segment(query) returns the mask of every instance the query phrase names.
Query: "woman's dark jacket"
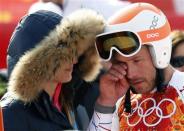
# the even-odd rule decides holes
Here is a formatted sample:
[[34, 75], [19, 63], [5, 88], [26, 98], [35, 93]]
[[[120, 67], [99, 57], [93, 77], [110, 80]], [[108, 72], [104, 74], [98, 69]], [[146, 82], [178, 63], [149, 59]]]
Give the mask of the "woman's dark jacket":
[[[4, 123], [5, 127], [5, 131], [56, 131], [69, 129], [73, 129], [73, 128], [70, 124], [66, 116], [65, 112], [59, 112], [52, 103], [48, 94], [44, 91], [40, 93], [39, 97], [36, 101], [29, 103], [26, 104], [19, 100], [16, 100], [11, 97], [8, 93], [3, 97], [1, 101], [1, 105], [3, 108]], [[78, 129], [82, 130], [86, 130], [87, 127], [92, 116], [94, 104], [99, 93], [98, 88], [97, 86], [93, 86], [93, 84], [83, 82], [83, 84], [81, 83], [80, 87], [73, 89], [73, 93], [76, 93], [76, 96], [74, 98], [75, 109], [74, 109], [78, 126]]]

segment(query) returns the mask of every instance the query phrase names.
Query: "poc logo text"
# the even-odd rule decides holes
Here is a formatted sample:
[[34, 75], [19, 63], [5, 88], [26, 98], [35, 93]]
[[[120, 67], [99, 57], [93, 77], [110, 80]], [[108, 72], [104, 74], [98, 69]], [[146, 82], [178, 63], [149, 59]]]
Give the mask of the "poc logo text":
[[148, 38], [152, 38], [159, 37], [159, 33], [150, 33], [152, 34], [147, 34], [146, 37]]

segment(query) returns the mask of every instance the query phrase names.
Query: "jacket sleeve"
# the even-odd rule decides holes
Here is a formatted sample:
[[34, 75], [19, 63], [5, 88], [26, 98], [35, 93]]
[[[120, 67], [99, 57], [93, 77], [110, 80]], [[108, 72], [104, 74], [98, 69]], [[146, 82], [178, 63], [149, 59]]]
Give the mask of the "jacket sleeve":
[[106, 114], [100, 113], [96, 111], [94, 111], [94, 113], [88, 128], [88, 131], [119, 131], [119, 121], [118, 112], [118, 108], [123, 98], [123, 97], [119, 99], [116, 104], [116, 109], [114, 113], [110, 114]]
[[122, 99], [121, 98], [117, 101], [116, 105], [116, 109], [114, 113], [113, 112], [112, 122], [111, 131], [119, 131], [119, 121], [118, 112], [118, 108], [120, 104]]
[[96, 111], [94, 111], [94, 113], [88, 128], [88, 131], [111, 131], [112, 121], [113, 114], [106, 114], [100, 113]]

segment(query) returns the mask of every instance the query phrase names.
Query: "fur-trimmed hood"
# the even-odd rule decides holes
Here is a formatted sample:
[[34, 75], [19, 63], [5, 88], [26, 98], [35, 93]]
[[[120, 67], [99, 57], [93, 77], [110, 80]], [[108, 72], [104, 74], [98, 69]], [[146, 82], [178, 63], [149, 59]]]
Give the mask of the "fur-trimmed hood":
[[98, 56], [96, 51], [94, 42], [96, 35], [102, 32], [104, 28], [105, 22], [102, 16], [91, 10], [82, 9], [73, 13], [67, 17], [62, 20], [46, 37], [36, 44], [35, 48], [33, 48], [28, 51], [20, 58], [11, 74], [9, 83], [8, 87], [8, 91], [17, 99], [19, 99], [25, 102], [30, 102], [37, 98], [39, 92], [43, 90], [43, 89], [40, 85], [43, 81], [48, 80], [53, 76], [54, 72], [62, 65], [64, 65], [65, 61], [71, 60], [75, 57], [83, 57], [82, 61], [79, 64], [79, 68], [83, 79], [87, 81], [91, 81], [95, 79], [101, 67]]

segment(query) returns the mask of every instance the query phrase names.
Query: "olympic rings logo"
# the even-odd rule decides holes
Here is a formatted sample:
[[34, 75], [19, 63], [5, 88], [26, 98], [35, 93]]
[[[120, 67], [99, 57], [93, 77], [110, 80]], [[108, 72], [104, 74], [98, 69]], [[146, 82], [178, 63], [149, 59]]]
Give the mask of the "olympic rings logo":
[[[138, 100], [135, 99], [131, 102], [135, 102], [135, 108], [132, 109], [132, 113], [131, 113], [127, 115], [125, 113], [121, 114], [125, 117], [126, 117], [127, 123], [129, 126], [136, 126], [141, 120], [143, 117], [143, 123], [148, 127], [156, 126], [156, 125], [160, 123], [162, 119], [168, 118], [172, 116], [175, 113], [176, 109], [176, 105], [174, 101], [170, 99], [168, 99], [166, 98], [161, 100], [158, 104], [157, 106], [156, 103], [155, 99], [151, 98], [146, 98], [148, 99], [143, 100], [139, 105]], [[166, 115], [163, 115], [163, 111], [162, 110], [159, 106], [163, 103], [165, 102], [169, 102], [173, 105], [173, 109], [172, 112]], [[153, 113], [154, 109], [156, 112], [156, 114], [158, 117], [159, 118], [158, 121], [154, 123], [150, 123], [146, 122], [146, 117], [147, 117], [152, 113]], [[153, 106], [144, 112], [143, 113], [143, 108], [140, 106], [147, 102], [150, 101], [153, 103]], [[138, 116], [139, 114], [139, 119], [134, 123], [130, 123], [129, 118], [130, 120], [130, 117], [137, 111]]]
[[150, 29], [155, 29], [155, 28], [157, 25], [158, 19], [159, 21], [158, 17], [154, 16], [153, 18], [152, 25], [151, 24]]

